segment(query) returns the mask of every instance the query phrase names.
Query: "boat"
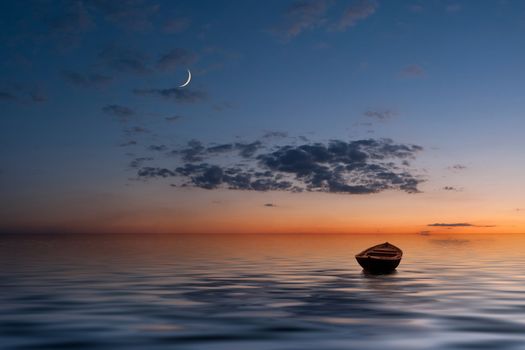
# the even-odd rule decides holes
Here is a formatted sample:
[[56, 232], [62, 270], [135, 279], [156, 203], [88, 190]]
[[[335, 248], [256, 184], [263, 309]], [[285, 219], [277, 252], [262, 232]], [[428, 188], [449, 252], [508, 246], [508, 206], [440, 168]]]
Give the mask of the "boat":
[[355, 256], [356, 260], [362, 267], [366, 271], [380, 273], [391, 272], [397, 268], [401, 260], [403, 253], [401, 249], [387, 242], [368, 248]]

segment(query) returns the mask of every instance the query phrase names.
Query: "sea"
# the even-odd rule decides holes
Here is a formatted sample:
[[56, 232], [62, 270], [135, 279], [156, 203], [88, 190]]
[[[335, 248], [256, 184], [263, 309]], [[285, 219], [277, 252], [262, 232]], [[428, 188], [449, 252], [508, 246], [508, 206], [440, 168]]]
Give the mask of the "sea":
[[[340, 234], [200, 234], [175, 235], [161, 234], [7, 234], [0, 236], [0, 349], [113, 349], [250, 350], [437, 349], [525, 349], [525, 236], [509, 234], [445, 234], [420, 235]], [[368, 247], [386, 241], [399, 246], [405, 253], [395, 273], [378, 275], [363, 272], [353, 256]]]

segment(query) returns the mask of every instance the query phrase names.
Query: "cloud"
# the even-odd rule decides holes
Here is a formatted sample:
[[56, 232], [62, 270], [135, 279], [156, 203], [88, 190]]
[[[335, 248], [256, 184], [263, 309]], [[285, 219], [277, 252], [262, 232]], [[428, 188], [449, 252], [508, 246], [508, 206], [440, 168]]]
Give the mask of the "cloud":
[[279, 27], [274, 29], [274, 32], [280, 36], [286, 41], [290, 40], [307, 30], [320, 26], [324, 21], [324, 16], [328, 8], [332, 2], [325, 0], [303, 0], [294, 2], [285, 10], [285, 22]]
[[171, 18], [164, 23], [163, 28], [162, 28], [165, 33], [179, 33], [185, 31], [190, 25], [191, 21], [187, 18]]
[[183, 116], [175, 115], [173, 116], [171, 116], [165, 117], [165, 120], [171, 122], [175, 122], [181, 119], [182, 117]]
[[191, 51], [181, 48], [174, 48], [160, 57], [157, 63], [158, 67], [163, 70], [171, 70], [186, 67], [194, 63], [197, 59], [197, 55]]
[[156, 96], [175, 101], [181, 103], [195, 103], [200, 102], [206, 100], [208, 96], [205, 92], [198, 90], [192, 90], [188, 88], [176, 88], [158, 89], [134, 89], [133, 92], [134, 94], [142, 96]]
[[104, 75], [94, 73], [84, 74], [72, 71], [64, 71], [63, 76], [65, 80], [75, 85], [82, 87], [94, 87], [98, 88], [103, 87], [109, 85], [113, 79], [112, 77]]
[[233, 106], [230, 102], [224, 101], [223, 102], [215, 103], [212, 107], [213, 110], [217, 112], [221, 112], [225, 110], [232, 109], [233, 107]]
[[468, 223], [435, 223], [433, 224], [429, 224], [426, 226], [433, 227], [446, 227], [450, 228], [457, 227], [474, 227], [483, 228], [496, 227], [493, 225], [476, 225]]
[[169, 148], [167, 146], [163, 145], [150, 145], [148, 148], [148, 150], [153, 151], [157, 151], [162, 152], [160, 151], [165, 151]]
[[412, 64], [405, 67], [401, 70], [401, 76], [406, 77], [410, 77], [414, 78], [426, 76], [426, 73], [422, 66], [416, 64]]
[[144, 162], [153, 160], [155, 158], [149, 157], [139, 157], [132, 160], [129, 165], [130, 168], [138, 168], [142, 166]]
[[36, 90], [31, 92], [30, 95], [31, 101], [35, 103], [43, 103], [47, 101], [48, 99], [47, 95], [41, 90], [37, 89]]
[[8, 91], [0, 91], [0, 101], [13, 101], [17, 100], [17, 97], [15, 95]]
[[138, 144], [137, 141], [133, 140], [128, 140], [130, 141], [127, 141], [119, 145], [120, 147], [124, 147], [136, 145]]
[[277, 131], [266, 131], [262, 137], [263, 138], [267, 139], [270, 138], [284, 138], [288, 137], [288, 133], [287, 132]]
[[73, 46], [77, 44], [82, 34], [95, 28], [95, 24], [92, 19], [83, 1], [64, 1], [59, 6], [59, 11], [50, 16], [48, 23], [49, 35], [62, 46], [65, 47]]
[[167, 177], [171, 177], [176, 175], [174, 172], [168, 169], [162, 168], [148, 167], [144, 167], [138, 170], [138, 176], [141, 177], [163, 177], [163, 178]]
[[339, 21], [334, 27], [334, 29], [341, 31], [345, 30], [349, 27], [355, 26], [358, 22], [365, 19], [375, 13], [378, 6], [377, 2], [372, 0], [359, 0], [347, 7]]
[[428, 224], [427, 226], [432, 227], [470, 227], [474, 226], [474, 225], [467, 223], [436, 223], [432, 224]]
[[461, 190], [463, 189], [452, 186], [444, 186], [442, 189], [445, 191], [454, 191], [458, 192], [463, 191]]
[[412, 4], [414, 5], [409, 5], [408, 8], [411, 12], [416, 13], [420, 13], [424, 11], [424, 6], [420, 4]]
[[366, 117], [379, 120], [380, 121], [384, 121], [388, 120], [397, 115], [397, 113], [391, 110], [387, 109], [385, 110], [368, 110], [363, 113]]
[[102, 108], [102, 111], [117, 118], [119, 121], [124, 122], [128, 121], [130, 117], [131, 117], [136, 114], [133, 110], [125, 106], [114, 104], [110, 104], [112, 105], [107, 105]]
[[441, 245], [463, 245], [467, 243], [469, 243], [472, 241], [465, 239], [460, 239], [450, 238], [448, 239], [434, 239], [430, 240], [430, 242]]
[[[389, 190], [398, 190], [410, 193], [419, 193], [417, 186], [422, 181], [407, 168], [407, 161], [414, 158], [423, 148], [415, 145], [398, 144], [388, 139], [347, 141], [333, 140], [327, 143], [315, 143], [279, 145], [269, 149], [260, 141], [245, 143], [229, 143], [207, 146], [197, 140], [190, 141], [186, 147], [179, 150], [175, 150], [170, 153], [180, 157], [184, 164], [170, 171], [185, 181], [185, 185], [189, 185], [206, 189], [222, 188], [261, 191], [279, 190], [295, 192], [305, 191], [356, 194], [369, 194]], [[161, 174], [150, 169], [139, 173], [139, 177], [153, 178], [166, 175], [165, 170]], [[223, 159], [230, 159], [234, 164], [226, 164]], [[155, 169], [168, 169], [163, 166]]]
[[152, 17], [157, 14], [160, 7], [157, 3], [149, 1], [137, 0], [120, 0], [116, 1], [112, 0], [90, 0], [89, 4], [103, 15], [105, 19], [123, 28], [136, 31], [140, 31], [148, 29], [152, 27]]
[[450, 170], [457, 171], [467, 170], [467, 166], [460, 164], [457, 164], [453, 165], [447, 168]]
[[453, 4], [450, 4], [446, 6], [445, 10], [449, 13], [456, 13], [460, 11], [461, 11], [462, 7], [461, 4], [457, 3]]
[[266, 207], [276, 207], [278, 206], [272, 203], [267, 203], [263, 205]]
[[332, 8], [336, 1], [329, 0], [303, 0], [294, 2], [284, 11], [284, 19], [281, 25], [271, 30], [285, 41], [289, 41], [306, 31], [321, 28], [330, 31], [344, 31], [375, 13], [378, 6], [376, 0], [354, 0], [345, 9], [339, 10], [342, 14], [336, 21], [333, 14], [328, 14], [328, 10]]
[[128, 128], [123, 131], [129, 136], [133, 136], [137, 134], [142, 134], [149, 133], [150, 131], [150, 130], [143, 127], [137, 126], [133, 126], [135, 127]]
[[148, 61], [148, 57], [143, 53], [135, 49], [122, 47], [117, 45], [110, 45], [101, 51], [98, 56], [102, 64], [111, 69], [121, 73], [144, 74], [149, 73], [150, 69], [147, 67]]

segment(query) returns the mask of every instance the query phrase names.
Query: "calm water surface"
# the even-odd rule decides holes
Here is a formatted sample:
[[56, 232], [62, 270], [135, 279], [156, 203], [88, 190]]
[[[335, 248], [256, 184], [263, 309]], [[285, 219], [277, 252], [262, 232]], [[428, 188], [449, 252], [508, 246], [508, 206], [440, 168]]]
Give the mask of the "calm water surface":
[[[505, 235], [495, 236], [339, 235], [71, 235], [5, 235], [0, 237], [0, 349], [288, 349], [525, 349], [525, 241], [521, 236]], [[364, 275], [352, 256], [367, 247], [387, 240], [401, 247], [405, 255], [397, 272], [389, 275]]]

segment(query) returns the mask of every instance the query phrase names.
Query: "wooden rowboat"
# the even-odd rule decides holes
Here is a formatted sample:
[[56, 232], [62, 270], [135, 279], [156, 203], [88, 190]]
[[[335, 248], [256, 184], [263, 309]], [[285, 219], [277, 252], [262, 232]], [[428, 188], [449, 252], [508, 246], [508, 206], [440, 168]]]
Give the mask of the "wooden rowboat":
[[401, 260], [403, 253], [401, 249], [387, 242], [374, 246], [367, 249], [356, 255], [355, 257], [358, 262], [366, 271], [383, 273], [392, 271], [397, 268]]

